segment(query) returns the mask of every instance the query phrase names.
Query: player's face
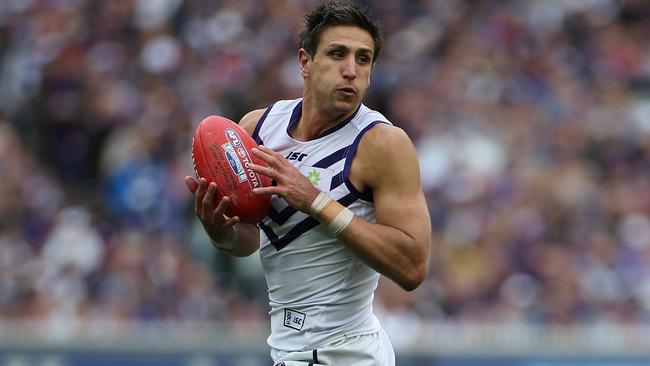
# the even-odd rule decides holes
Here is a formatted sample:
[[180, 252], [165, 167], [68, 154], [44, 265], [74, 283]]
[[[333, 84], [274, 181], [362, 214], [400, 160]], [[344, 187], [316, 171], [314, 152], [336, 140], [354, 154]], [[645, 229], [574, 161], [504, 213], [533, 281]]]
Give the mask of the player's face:
[[374, 42], [369, 32], [354, 26], [333, 26], [324, 30], [321, 35], [317, 49], [314, 56], [310, 57], [305, 53], [301, 59], [302, 71], [306, 81], [305, 87], [308, 88], [322, 108], [331, 109], [340, 112], [347, 112], [355, 109], [361, 101], [370, 83], [374, 47]]

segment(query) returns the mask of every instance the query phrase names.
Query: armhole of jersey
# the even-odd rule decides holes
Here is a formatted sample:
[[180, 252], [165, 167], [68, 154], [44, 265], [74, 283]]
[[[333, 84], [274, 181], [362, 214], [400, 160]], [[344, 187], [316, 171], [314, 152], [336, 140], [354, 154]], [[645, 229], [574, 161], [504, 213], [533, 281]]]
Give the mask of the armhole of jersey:
[[369, 130], [376, 125], [382, 123], [387, 123], [383, 121], [374, 121], [369, 124], [361, 130], [348, 150], [346, 157], [343, 174], [344, 182], [348, 189], [353, 195], [362, 200], [370, 202], [373, 202], [373, 194], [370, 188], [367, 189], [363, 192], [359, 192], [354, 186], [349, 179], [351, 168], [352, 162], [355, 156], [361, 139], [365, 134]]
[[271, 104], [265, 111], [261, 117], [260, 118], [255, 128], [251, 137], [255, 140], [258, 145], [263, 145], [263, 141], [261, 139], [259, 135], [262, 125], [267, 117], [274, 104]]

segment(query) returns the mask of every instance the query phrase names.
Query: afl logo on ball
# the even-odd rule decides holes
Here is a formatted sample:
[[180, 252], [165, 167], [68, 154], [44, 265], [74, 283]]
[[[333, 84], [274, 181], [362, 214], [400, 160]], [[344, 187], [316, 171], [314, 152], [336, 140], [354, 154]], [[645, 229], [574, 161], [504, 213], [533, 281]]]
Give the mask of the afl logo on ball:
[[241, 140], [239, 136], [233, 129], [227, 128], [225, 131], [227, 139], [236, 147], [240, 147], [242, 144]]
[[241, 161], [237, 155], [231, 143], [226, 143], [222, 145], [223, 149], [228, 162], [234, 174], [238, 177], [239, 183], [241, 183], [247, 180], [247, 175], [243, 165]]

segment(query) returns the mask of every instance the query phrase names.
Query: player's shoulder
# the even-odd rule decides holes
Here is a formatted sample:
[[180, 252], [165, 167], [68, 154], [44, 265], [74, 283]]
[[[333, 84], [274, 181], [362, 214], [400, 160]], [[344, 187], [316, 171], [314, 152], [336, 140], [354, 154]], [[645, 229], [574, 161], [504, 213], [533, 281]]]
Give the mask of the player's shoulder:
[[400, 151], [402, 148], [409, 147], [413, 145], [410, 138], [403, 129], [388, 123], [377, 123], [366, 132], [361, 139], [359, 148], [373, 152], [380, 152], [391, 153]]
[[241, 119], [239, 123], [240, 127], [242, 127], [247, 132], [252, 135], [255, 129], [261, 118], [265, 114], [266, 109], [262, 108], [263, 109], [256, 109], [245, 114]]
[[240, 126], [246, 130], [249, 134], [253, 134], [254, 131], [259, 123], [264, 120], [265, 115], [274, 115], [291, 113], [293, 109], [302, 99], [295, 99], [293, 100], [281, 100], [277, 101], [266, 108], [256, 109], [243, 116], [239, 123]]
[[375, 125], [366, 132], [359, 143], [357, 155], [355, 159], [358, 159], [358, 166], [362, 168], [363, 179], [369, 186], [374, 187], [381, 182], [386, 181], [386, 178], [397, 174], [410, 175], [413, 171], [417, 169], [418, 161], [414, 145], [408, 135], [401, 128], [385, 123], [380, 123]]
[[361, 138], [359, 142], [357, 155], [362, 159], [377, 160], [381, 161], [388, 156], [393, 156], [399, 153], [405, 149], [413, 149], [413, 145], [409, 136], [400, 128], [396, 126], [385, 116], [381, 113], [362, 104], [361, 104], [357, 113], [357, 116], [353, 119], [353, 123], [358, 130], [360, 130]]
[[381, 123], [389, 125], [392, 125], [391, 121], [385, 116], [381, 113], [368, 107], [363, 104], [361, 104], [356, 112], [354, 117], [351, 122], [351, 125], [355, 127], [358, 131], [363, 131], [373, 127], [376, 123]]

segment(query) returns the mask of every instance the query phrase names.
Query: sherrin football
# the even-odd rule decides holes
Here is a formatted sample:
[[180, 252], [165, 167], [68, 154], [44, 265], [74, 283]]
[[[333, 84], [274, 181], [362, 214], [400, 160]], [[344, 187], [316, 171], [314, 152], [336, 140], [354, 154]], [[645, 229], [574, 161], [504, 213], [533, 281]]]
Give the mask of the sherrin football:
[[248, 133], [231, 120], [220, 116], [212, 115], [207, 117], [197, 126], [192, 145], [192, 156], [195, 172], [198, 177], [217, 184], [217, 198], [228, 196], [231, 200], [227, 216], [239, 216], [241, 222], [256, 223], [264, 217], [270, 207], [271, 199], [269, 195], [256, 195], [251, 192], [253, 188], [270, 186], [272, 183], [269, 177], [261, 175], [246, 167], [246, 164], [251, 162], [257, 165], [269, 166], [268, 164], [253, 154], [251, 149], [258, 146]]

